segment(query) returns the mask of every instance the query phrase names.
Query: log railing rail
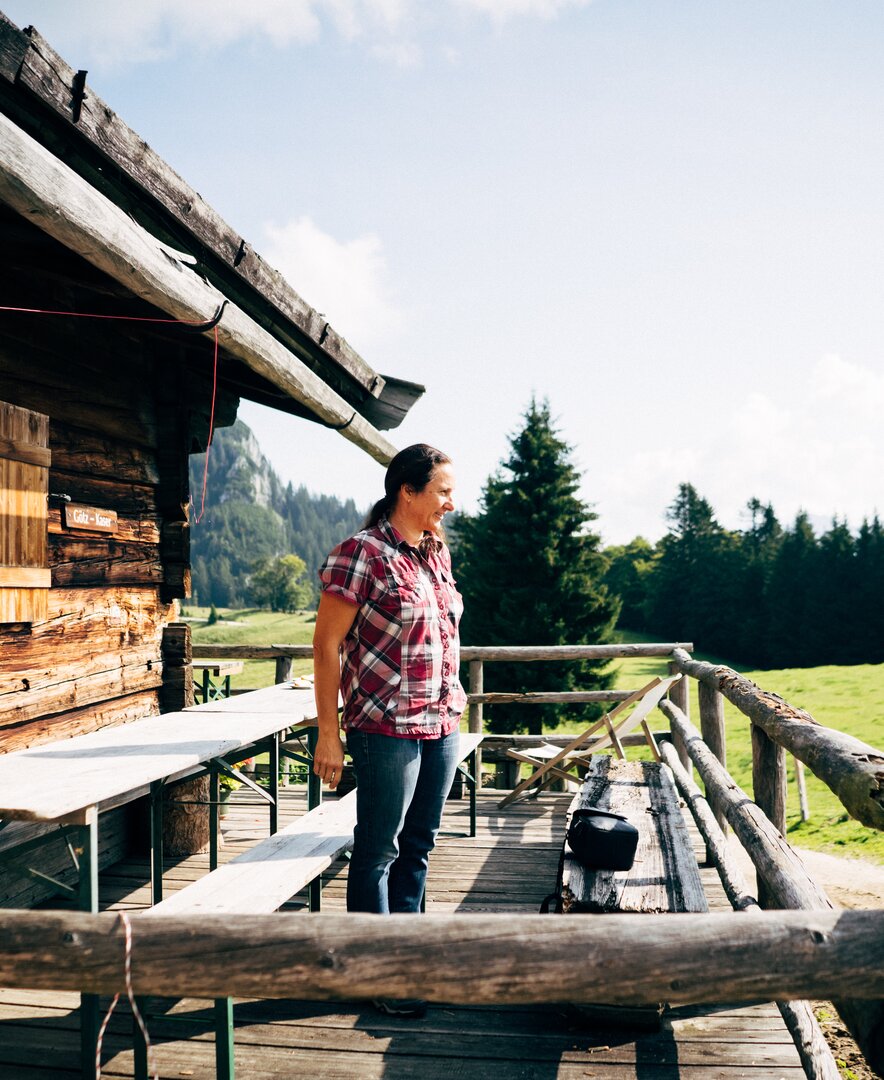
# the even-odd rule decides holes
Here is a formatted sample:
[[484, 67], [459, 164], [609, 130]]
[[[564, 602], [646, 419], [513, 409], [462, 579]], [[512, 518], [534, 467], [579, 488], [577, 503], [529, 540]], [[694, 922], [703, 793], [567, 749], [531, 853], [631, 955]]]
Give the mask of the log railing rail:
[[[222, 996], [303, 998], [312, 1000], [371, 999], [380, 995], [469, 1004], [572, 1002], [634, 1005], [736, 1002], [855, 995], [872, 998], [884, 995], [884, 913], [828, 910], [760, 912], [750, 919], [724, 914], [609, 915], [567, 918], [506, 913], [463, 915], [280, 914], [241, 916], [132, 916], [131, 974], [135, 993], [213, 998]], [[125, 929], [117, 914], [0, 910], [0, 985], [10, 988], [77, 989], [93, 994], [124, 990]]]
[[[786, 753], [794, 757], [803, 817], [807, 812], [802, 770], [805, 764], [833, 791], [851, 815], [870, 827], [884, 830], [884, 753], [854, 738], [819, 724], [810, 716], [727, 667], [694, 660], [689, 643], [527, 647], [462, 647], [462, 658], [469, 666], [469, 731], [483, 731], [483, 706], [509, 702], [532, 704], [623, 701], [631, 691], [581, 691], [557, 693], [484, 692], [484, 664], [497, 661], [526, 662], [657, 656], [668, 660], [670, 672], [685, 675], [659, 707], [670, 724], [671, 745], [662, 744], [662, 753], [703, 835], [709, 860], [717, 867], [726, 893], [737, 910], [752, 911], [751, 927], [773, 914], [760, 909], [776, 907], [807, 914], [833, 913], [830, 900], [808, 874], [785, 838]], [[841, 988], [831, 988], [820, 978], [803, 994], [768, 987], [766, 998], [776, 1000], [798, 1048], [808, 1076], [822, 1080], [835, 1075], [818, 1026], [804, 996], [834, 999], [843, 1019], [872, 1067], [884, 1071], [884, 1004], [876, 980], [865, 981], [862, 967], [851, 958], [851, 975]], [[753, 799], [739, 788], [726, 769], [725, 698], [750, 720], [753, 746]], [[204, 658], [276, 659], [276, 681], [290, 679], [293, 659], [312, 657], [312, 645], [201, 645], [198, 653]], [[729, 824], [753, 861], [758, 875], [757, 901], [729, 857], [723, 829]], [[538, 736], [486, 736], [485, 749], [488, 760], [504, 760], [507, 747], [537, 745]], [[866, 912], [869, 935], [859, 953], [876, 952], [884, 929], [884, 913]], [[679, 1000], [680, 978], [671, 972], [667, 988], [650, 991], [647, 1000]], [[689, 721], [689, 677], [698, 681], [700, 731]], [[433, 997], [433, 989], [399, 982], [390, 994]], [[592, 1001], [592, 989], [559, 986], [559, 992], [572, 1001]], [[632, 987], [647, 968], [637, 960], [626, 963]], [[516, 1001], [515, 997], [487, 996], [473, 985], [471, 1001]], [[693, 764], [705, 784], [705, 798], [690, 776]], [[612, 1003], [610, 970], [605, 968], [605, 999]], [[706, 986], [694, 1001], [719, 1001]], [[731, 980], [725, 978], [723, 993], [733, 999]], [[543, 741], [557, 743], [566, 736], [543, 736]], [[530, 1000], [543, 1000], [536, 985]], [[606, 935], [613, 929], [610, 916], [605, 919]], [[631, 1004], [642, 991], [629, 991]], [[622, 954], [630, 955], [628, 934]], [[681, 948], [691, 954], [686, 935]], [[649, 923], [641, 919], [642, 935]], [[582, 977], [595, 969], [583, 967]]]

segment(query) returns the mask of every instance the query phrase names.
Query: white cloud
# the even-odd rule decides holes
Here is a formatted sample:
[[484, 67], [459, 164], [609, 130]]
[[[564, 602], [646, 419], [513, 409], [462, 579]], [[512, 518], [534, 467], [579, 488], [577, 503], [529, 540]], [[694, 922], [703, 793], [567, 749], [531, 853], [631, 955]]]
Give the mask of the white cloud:
[[419, 32], [436, 34], [454, 8], [470, 9], [499, 24], [518, 17], [554, 18], [566, 11], [586, 6], [591, 0], [371, 0], [239, 0], [142, 0], [124, 5], [115, 0], [94, 0], [75, 6], [68, 0], [42, 0], [36, 15], [37, 26], [56, 47], [75, 61], [77, 51], [91, 64], [115, 69], [124, 64], [154, 61], [190, 49], [205, 51], [237, 43], [283, 48], [294, 44], [308, 44], [321, 38], [325, 26], [333, 28], [345, 41], [362, 41], [373, 56], [401, 67], [412, 67], [421, 62], [422, 54]]
[[720, 522], [730, 528], [745, 527], [745, 503], [753, 496], [772, 504], [782, 523], [790, 524], [799, 510], [806, 510], [815, 523], [828, 523], [835, 514], [857, 527], [863, 518], [884, 510], [884, 486], [882, 480], [884, 453], [884, 377], [868, 368], [831, 355], [814, 364], [805, 380], [793, 384], [788, 400], [777, 400], [758, 390], [717, 399], [719, 425], [700, 435], [696, 425], [660, 424], [660, 449], [630, 454], [608, 473], [591, 477], [605, 538], [621, 543], [639, 531], [655, 539], [665, 531], [664, 513], [680, 482], [689, 481], [710, 501]]
[[262, 253], [269, 263], [281, 272], [306, 301], [323, 313], [336, 331], [348, 339], [357, 350], [364, 353], [398, 333], [404, 322], [403, 314], [392, 295], [380, 239], [373, 233], [343, 242], [324, 232], [306, 215], [283, 224], [266, 224], [264, 231], [267, 239]]
[[407, 41], [400, 41], [374, 46], [371, 51], [373, 56], [383, 61], [388, 62], [399, 68], [414, 68], [420, 66], [423, 56], [420, 46], [413, 42]]
[[515, 17], [538, 17], [546, 19], [554, 19], [568, 8], [582, 8], [588, 6], [593, 0], [454, 0], [459, 6], [473, 9], [490, 16], [493, 21], [500, 23]]

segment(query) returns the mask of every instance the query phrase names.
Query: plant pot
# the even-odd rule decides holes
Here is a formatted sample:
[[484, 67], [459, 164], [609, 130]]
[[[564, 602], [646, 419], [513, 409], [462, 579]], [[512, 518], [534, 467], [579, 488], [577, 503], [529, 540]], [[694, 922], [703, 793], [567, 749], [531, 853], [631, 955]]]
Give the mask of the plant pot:
[[219, 805], [218, 810], [219, 814], [219, 818], [223, 819], [228, 816], [230, 807], [229, 806], [230, 797], [232, 793], [232, 789], [225, 787], [221, 787], [219, 791]]

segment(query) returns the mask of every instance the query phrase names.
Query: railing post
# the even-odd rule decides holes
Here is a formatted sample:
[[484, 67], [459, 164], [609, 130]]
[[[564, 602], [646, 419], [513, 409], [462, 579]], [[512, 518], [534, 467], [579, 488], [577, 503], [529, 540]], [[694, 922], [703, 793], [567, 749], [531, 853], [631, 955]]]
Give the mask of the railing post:
[[[751, 723], [753, 778], [753, 797], [755, 802], [781, 834], [785, 835], [786, 821], [786, 750], [772, 741], [761, 728]], [[758, 879], [758, 903], [763, 907], [771, 907], [771, 897], [765, 883], [759, 874]]]
[[293, 657], [286, 655], [276, 657], [275, 674], [275, 684], [285, 683], [292, 680]]
[[[469, 665], [469, 694], [482, 694], [484, 685], [484, 669], [482, 660], [470, 660]], [[483, 729], [483, 704], [479, 702], [469, 704], [468, 715], [468, 728], [470, 733], [481, 733]], [[482, 765], [481, 760], [481, 750], [476, 753], [475, 781], [477, 790], [481, 788]]]
[[[680, 680], [672, 685], [668, 696], [675, 706], [681, 710], [685, 717], [689, 719], [689, 705], [690, 697], [689, 693], [688, 676], [683, 676]], [[677, 733], [672, 732], [672, 740], [683, 768], [691, 777], [693, 768], [692, 763], [682, 739]], [[669, 675], [678, 674], [680, 670], [678, 666], [674, 661], [670, 661], [668, 667]]]
[[793, 757], [797, 792], [798, 792], [800, 812], [802, 822], [806, 822], [810, 819], [810, 815], [806, 783], [804, 763], [800, 759]]
[[[698, 683], [699, 708], [701, 733], [704, 741], [724, 768], [727, 766], [726, 736], [724, 714], [724, 699], [718, 689], [701, 680]], [[726, 816], [721, 808], [713, 803], [712, 807], [715, 818], [722, 831], [726, 834], [727, 824]]]

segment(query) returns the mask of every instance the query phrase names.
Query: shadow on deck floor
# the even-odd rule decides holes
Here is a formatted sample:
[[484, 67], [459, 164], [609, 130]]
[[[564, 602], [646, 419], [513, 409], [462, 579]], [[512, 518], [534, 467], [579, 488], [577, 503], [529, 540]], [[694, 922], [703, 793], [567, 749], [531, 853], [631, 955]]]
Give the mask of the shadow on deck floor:
[[[236, 1003], [236, 1068], [240, 1080], [265, 1080], [301, 1076], [342, 1080], [593, 1080], [668, 1080], [680, 1077], [708, 1080], [744, 1078], [798, 1080], [804, 1075], [795, 1049], [775, 1006], [767, 1004], [738, 1008], [693, 1007], [672, 1011], [659, 1032], [587, 1022], [567, 1007], [494, 1007], [432, 1006], [425, 1021], [403, 1021], [383, 1016], [363, 1004], [263, 1000]], [[553, 888], [569, 795], [549, 795], [497, 812], [497, 792], [480, 795], [477, 837], [464, 836], [468, 828], [468, 802], [449, 802], [440, 842], [432, 858], [428, 891], [430, 911], [486, 912], [536, 912], [543, 897]], [[0, 1079], [5, 1080], [72, 1080], [80, 1075], [77, 998], [74, 994], [0, 990]], [[209, 1080], [215, 1075], [210, 1003], [186, 998], [149, 1022], [161, 1077]], [[149, 904], [147, 859], [127, 859], [101, 874], [101, 908], [137, 910]], [[224, 827], [226, 859], [267, 833], [267, 809], [248, 793], [238, 792]], [[111, 1022], [105, 1042], [103, 1076], [132, 1077], [131, 1019], [121, 1007]], [[167, 865], [163, 883], [168, 895], [207, 871], [207, 856], [195, 856]], [[326, 876], [323, 910], [344, 910], [346, 864], [342, 859]], [[283, 792], [282, 825], [305, 808], [302, 788]], [[714, 872], [702, 871], [711, 909], [727, 907]], [[301, 895], [289, 907], [294, 911], [307, 899]]]

